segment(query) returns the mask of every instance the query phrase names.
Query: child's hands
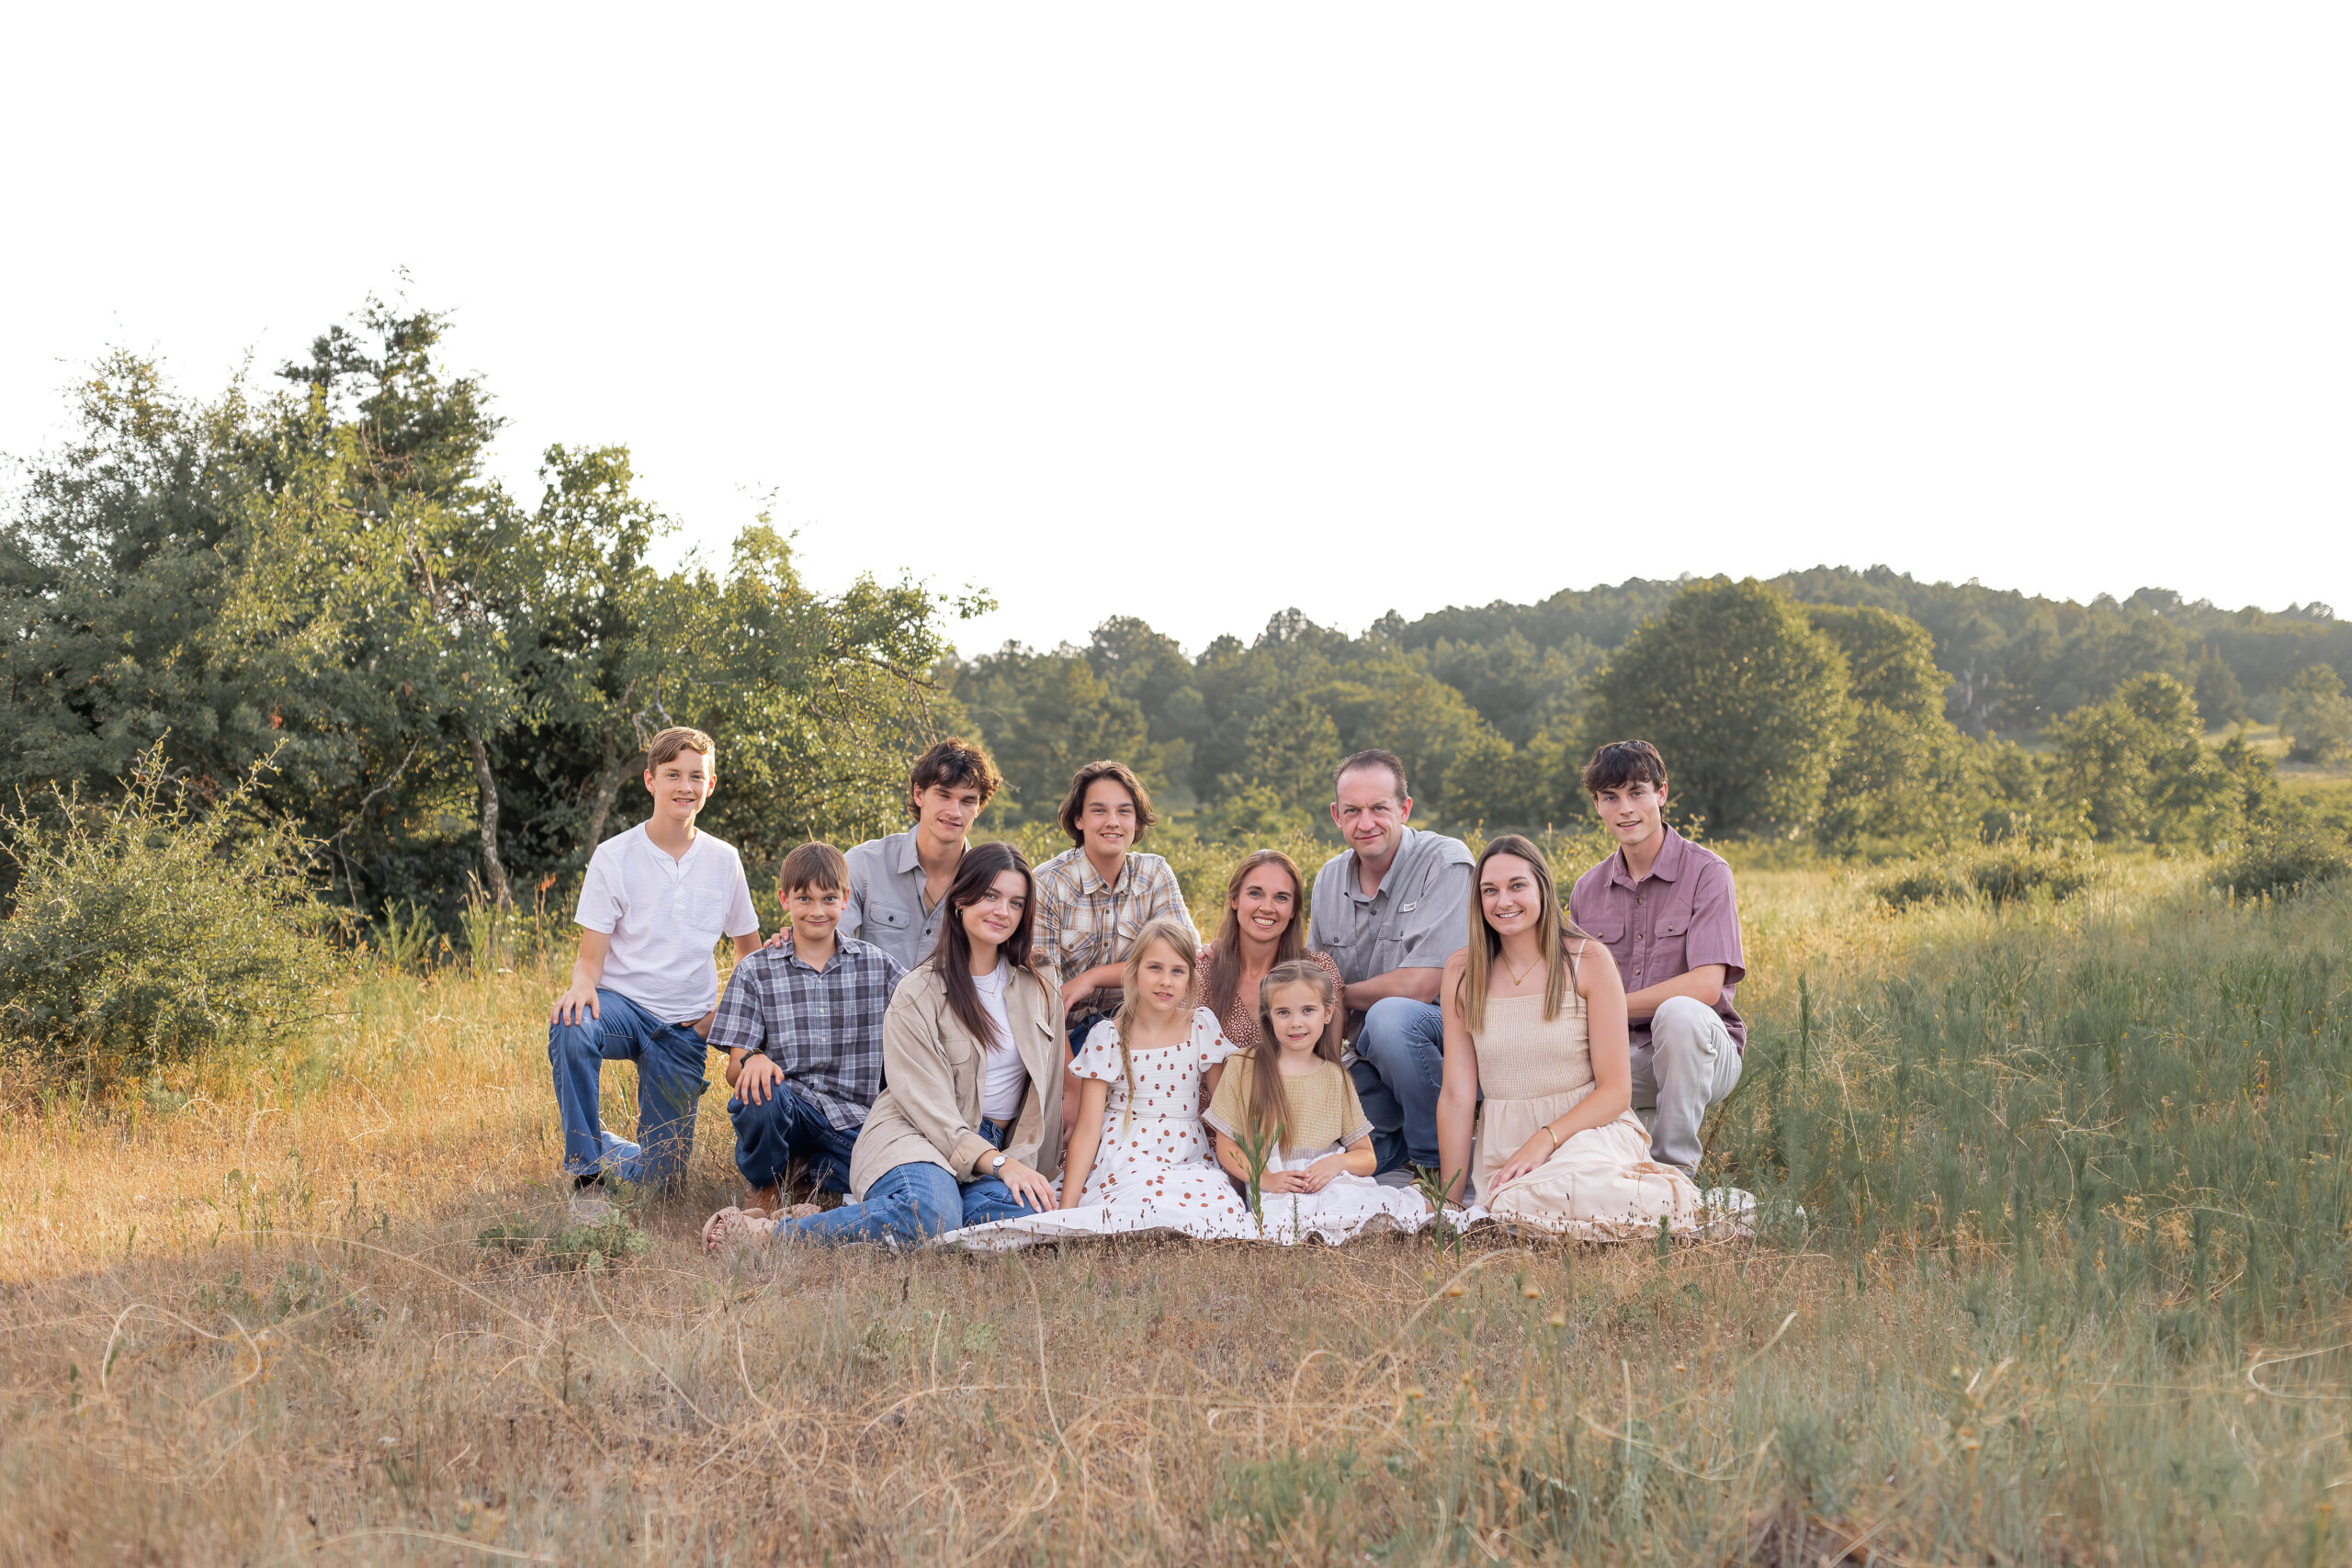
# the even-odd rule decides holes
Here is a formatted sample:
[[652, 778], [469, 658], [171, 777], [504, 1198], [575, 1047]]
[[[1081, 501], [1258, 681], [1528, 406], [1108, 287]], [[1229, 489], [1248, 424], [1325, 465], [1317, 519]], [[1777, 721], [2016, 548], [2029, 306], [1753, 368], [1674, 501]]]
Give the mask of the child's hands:
[[1307, 1184], [1308, 1171], [1269, 1169], [1262, 1174], [1260, 1184], [1261, 1192], [1266, 1194], [1287, 1193], [1306, 1193], [1317, 1190], [1317, 1187]]
[[764, 1055], [752, 1054], [743, 1060], [735, 1086], [737, 1097], [747, 1104], [758, 1105], [766, 1103], [784, 1076], [779, 1066]]
[[555, 1001], [550, 1013], [550, 1023], [571, 1025], [582, 1021], [582, 1018], [600, 1020], [601, 1014], [595, 987], [592, 984], [583, 986], [576, 978]]
[[1300, 1190], [1308, 1192], [1319, 1192], [1337, 1176], [1343, 1173], [1345, 1168], [1345, 1152], [1335, 1152], [1312, 1162], [1306, 1171], [1299, 1173], [1304, 1184]]

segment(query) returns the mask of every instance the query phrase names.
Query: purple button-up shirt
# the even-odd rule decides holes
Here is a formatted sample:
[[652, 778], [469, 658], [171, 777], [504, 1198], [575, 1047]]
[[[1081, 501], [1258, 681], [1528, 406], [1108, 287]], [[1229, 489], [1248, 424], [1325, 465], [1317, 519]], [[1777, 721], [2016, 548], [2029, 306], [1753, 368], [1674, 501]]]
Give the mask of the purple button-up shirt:
[[[1744, 1051], [1746, 1028], [1734, 1005], [1734, 987], [1746, 973], [1731, 868], [1721, 857], [1665, 827], [1663, 845], [1649, 873], [1636, 883], [1628, 871], [1621, 850], [1579, 876], [1569, 897], [1569, 911], [1577, 924], [1603, 942], [1617, 963], [1625, 990], [1630, 994], [1709, 964], [1724, 964], [1725, 976], [1715, 1009], [1736, 1043]], [[1646, 1046], [1651, 1037], [1646, 1021], [1632, 1024], [1631, 1043]]]

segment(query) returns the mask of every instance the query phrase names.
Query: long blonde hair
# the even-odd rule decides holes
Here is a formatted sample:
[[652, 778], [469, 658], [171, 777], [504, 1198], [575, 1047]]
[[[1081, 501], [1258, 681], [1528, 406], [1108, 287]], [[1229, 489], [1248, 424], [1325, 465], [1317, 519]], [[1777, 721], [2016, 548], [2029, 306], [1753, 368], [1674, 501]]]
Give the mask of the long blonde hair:
[[1122, 1075], [1129, 1091], [1129, 1100], [1123, 1111], [1122, 1133], [1131, 1126], [1136, 1084], [1129, 1043], [1131, 1023], [1137, 1011], [1143, 957], [1153, 943], [1163, 945], [1184, 965], [1191, 979], [1188, 997], [1198, 994], [1197, 958], [1193, 930], [1173, 917], [1161, 916], [1146, 922], [1137, 932], [1124, 963], [1121, 978], [1122, 998], [1113, 1021], [1120, 1051]]
[[1278, 1143], [1287, 1146], [1288, 1103], [1276, 1061], [1281, 1050], [1270, 1017], [1271, 998], [1278, 989], [1294, 985], [1306, 985], [1317, 994], [1327, 1012], [1327, 1024], [1314, 1049], [1316, 1055], [1339, 1066], [1342, 1059], [1341, 1035], [1343, 1018], [1338, 988], [1327, 969], [1312, 960], [1298, 959], [1271, 967], [1261, 983], [1256, 1008], [1261, 1044], [1250, 1054], [1252, 1066], [1250, 1077], [1248, 1111], [1254, 1134], [1264, 1135], [1270, 1132]]
[[1478, 858], [1474, 873], [1468, 915], [1469, 930], [1460, 993], [1465, 1026], [1474, 1033], [1483, 1029], [1493, 966], [1501, 949], [1501, 937], [1486, 919], [1480, 889], [1487, 863], [1498, 855], [1512, 855], [1529, 863], [1541, 900], [1535, 938], [1546, 967], [1543, 1018], [1547, 1021], [1559, 1017], [1572, 985], [1577, 980], [1576, 955], [1567, 949], [1570, 939], [1580, 943], [1589, 937], [1562, 909], [1552, 871], [1542, 849], [1521, 835], [1507, 834], [1489, 841]]

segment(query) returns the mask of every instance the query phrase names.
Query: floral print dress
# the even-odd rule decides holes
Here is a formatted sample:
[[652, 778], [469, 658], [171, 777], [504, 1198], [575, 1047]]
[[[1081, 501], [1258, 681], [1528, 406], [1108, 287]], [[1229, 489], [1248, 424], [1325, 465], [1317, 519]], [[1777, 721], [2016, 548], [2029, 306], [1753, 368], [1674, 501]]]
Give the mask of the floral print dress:
[[1200, 1236], [1255, 1237], [1258, 1229], [1246, 1202], [1215, 1159], [1211, 1138], [1199, 1114], [1204, 1075], [1235, 1052], [1209, 1009], [1195, 1009], [1190, 1037], [1176, 1046], [1129, 1051], [1130, 1068], [1123, 1068], [1116, 1027], [1109, 1019], [1097, 1023], [1071, 1066], [1076, 1077], [1109, 1084], [1101, 1143], [1078, 1208], [1017, 1217], [953, 1232], [941, 1239], [944, 1246], [995, 1250], [1077, 1236], [1171, 1231]]

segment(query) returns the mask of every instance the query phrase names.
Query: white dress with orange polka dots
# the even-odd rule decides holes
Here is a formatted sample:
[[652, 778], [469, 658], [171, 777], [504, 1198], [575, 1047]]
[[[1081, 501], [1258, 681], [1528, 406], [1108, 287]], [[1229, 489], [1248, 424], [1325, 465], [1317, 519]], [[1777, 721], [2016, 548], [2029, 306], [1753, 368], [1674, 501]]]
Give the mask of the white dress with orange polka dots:
[[1078, 1207], [960, 1229], [940, 1239], [946, 1246], [992, 1250], [1077, 1236], [1172, 1231], [1198, 1236], [1256, 1237], [1259, 1229], [1229, 1178], [1215, 1162], [1212, 1141], [1199, 1113], [1203, 1076], [1236, 1052], [1209, 1009], [1199, 1008], [1188, 1040], [1177, 1046], [1132, 1050], [1124, 1067], [1114, 1022], [1098, 1022], [1072, 1064], [1073, 1074], [1109, 1084], [1102, 1140]]

